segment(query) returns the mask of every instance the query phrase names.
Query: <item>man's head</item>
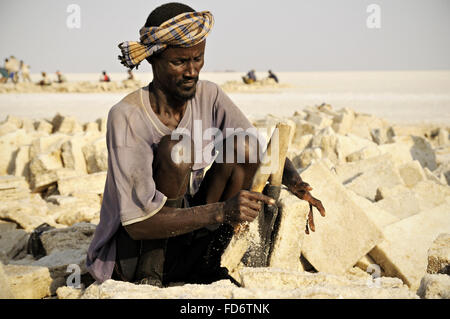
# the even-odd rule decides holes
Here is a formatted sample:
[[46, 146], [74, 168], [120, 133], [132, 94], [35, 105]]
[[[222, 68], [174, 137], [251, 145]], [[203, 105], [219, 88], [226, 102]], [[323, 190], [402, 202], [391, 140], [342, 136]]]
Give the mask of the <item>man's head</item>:
[[[203, 66], [204, 62], [205, 40], [191, 47], [168, 46], [163, 50], [146, 59], [152, 66], [154, 82], [164, 91], [181, 100], [187, 100], [192, 98], [195, 94], [199, 73]], [[187, 12], [196, 12], [192, 7], [179, 3], [169, 3], [161, 6], [152, 11], [148, 17], [144, 27], [157, 27], [170, 19]]]
[[186, 5], [178, 3], [168, 3], [157, 8], [150, 13], [145, 24], [140, 30], [140, 42], [130, 41], [123, 42], [119, 44], [122, 54], [119, 58], [122, 64], [131, 69], [138, 66], [142, 60], [146, 59], [152, 66], [154, 77], [154, 84], [158, 84], [164, 91], [179, 99], [186, 100], [193, 97], [195, 93], [195, 85], [198, 79], [198, 75], [203, 65], [203, 60], [205, 45], [205, 40], [214, 25], [214, 19], [211, 13], [207, 11], [198, 12]]

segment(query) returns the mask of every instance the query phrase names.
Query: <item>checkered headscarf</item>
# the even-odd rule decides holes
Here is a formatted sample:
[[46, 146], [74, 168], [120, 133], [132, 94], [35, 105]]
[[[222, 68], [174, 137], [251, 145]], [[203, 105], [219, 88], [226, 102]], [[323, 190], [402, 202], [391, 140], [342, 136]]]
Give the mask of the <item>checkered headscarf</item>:
[[182, 47], [191, 47], [203, 41], [207, 36], [213, 27], [214, 21], [212, 14], [208, 11], [190, 12], [180, 14], [164, 22], [158, 27], [153, 26], [149, 27], [142, 27], [140, 30], [140, 42], [127, 41], [119, 44], [122, 54], [119, 59], [123, 65], [131, 69], [138, 66], [140, 62], [161, 50], [165, 49], [168, 45]]

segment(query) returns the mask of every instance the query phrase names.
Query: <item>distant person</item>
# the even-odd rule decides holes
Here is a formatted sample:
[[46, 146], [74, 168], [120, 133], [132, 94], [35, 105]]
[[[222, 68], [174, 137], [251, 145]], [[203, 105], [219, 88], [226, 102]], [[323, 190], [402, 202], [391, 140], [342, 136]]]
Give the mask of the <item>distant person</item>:
[[20, 70], [22, 78], [24, 82], [31, 82], [30, 73], [29, 68], [30, 70], [30, 66], [24, 63], [22, 59], [20, 62]]
[[104, 72], [103, 70], [102, 75], [100, 79], [100, 82], [110, 82], [111, 80], [109, 76], [107, 74], [105, 70]]
[[56, 74], [57, 78], [56, 82], [59, 83], [63, 83], [67, 82], [67, 80], [65, 76], [58, 70], [57, 70], [55, 74]]
[[41, 72], [42, 79], [37, 83], [42, 86], [47, 86], [51, 85], [51, 82], [47, 76], [46, 72]]
[[18, 75], [20, 67], [20, 63], [12, 54], [9, 59], [9, 77], [12, 79], [13, 83], [17, 83], [19, 78], [18, 79]]
[[279, 83], [279, 81], [276, 75], [270, 70], [267, 72], [269, 73], [268, 78], [274, 79], [276, 83]]
[[128, 79], [126, 80], [135, 80], [134, 75], [131, 70], [128, 70]]
[[246, 75], [247, 76], [242, 77], [244, 83], [249, 84], [253, 83], [257, 81], [255, 73], [255, 70], [251, 69]]
[[0, 68], [0, 75], [1, 73], [0, 83], [6, 83], [9, 77], [9, 72], [8, 68], [9, 60], [10, 59], [6, 58], [5, 59], [4, 67]]

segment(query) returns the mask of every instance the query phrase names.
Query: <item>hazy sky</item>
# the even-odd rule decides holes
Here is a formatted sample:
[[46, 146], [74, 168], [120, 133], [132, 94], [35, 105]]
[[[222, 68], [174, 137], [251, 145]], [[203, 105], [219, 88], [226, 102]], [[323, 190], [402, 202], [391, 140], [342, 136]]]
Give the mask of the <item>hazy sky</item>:
[[[270, 68], [276, 71], [386, 70], [429, 69], [450, 69], [450, 0], [310, 0], [306, 1], [294, 0], [226, 0], [183, 1], [198, 11], [210, 10], [215, 18], [215, 26], [207, 41], [205, 71], [222, 71], [226, 70], [245, 71], [252, 68], [263, 72]], [[65, 72], [98, 72], [105, 70], [112, 72], [126, 71], [117, 59], [119, 52], [118, 43], [128, 40], [138, 41], [139, 31], [150, 12], [165, 1], [139, 0], [120, 1], [102, 0], [0, 0], [0, 59], [12, 54], [30, 64], [33, 72], [61, 70]], [[69, 28], [66, 23], [69, 16], [67, 9], [70, 4], [77, 4], [80, 9], [80, 28]], [[371, 3], [379, 6], [379, 20], [374, 20], [376, 12], [366, 10]], [[381, 28], [367, 28], [368, 17], [372, 23], [378, 24]], [[150, 66], [145, 61], [139, 70], [150, 71]]]

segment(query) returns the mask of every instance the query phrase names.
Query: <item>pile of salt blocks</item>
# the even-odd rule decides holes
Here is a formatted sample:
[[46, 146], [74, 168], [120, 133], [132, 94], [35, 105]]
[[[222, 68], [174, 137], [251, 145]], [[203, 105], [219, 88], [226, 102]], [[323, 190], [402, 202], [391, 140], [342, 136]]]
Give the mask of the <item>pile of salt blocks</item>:
[[[450, 298], [450, 145], [448, 127], [435, 127], [394, 125], [370, 115], [357, 113], [347, 108], [335, 110], [328, 104], [298, 110], [293, 116], [284, 118], [271, 115], [250, 120], [269, 137], [277, 122], [285, 121], [293, 128], [288, 156], [298, 170], [302, 178], [313, 187], [312, 195], [321, 200], [326, 210], [325, 218], [315, 213], [316, 231], [306, 235], [305, 228], [309, 205], [283, 189], [279, 198], [280, 217], [268, 268], [249, 268], [243, 259], [235, 275], [243, 287], [238, 287], [226, 280], [207, 285], [180, 285], [165, 288], [108, 280], [102, 284], [93, 283], [85, 267], [86, 252], [98, 221], [108, 162], [105, 138], [106, 119], [82, 125], [74, 118], [57, 114], [52, 120], [33, 120], [9, 116], [0, 126], [0, 267], [0, 298]], [[46, 255], [37, 259], [26, 250], [27, 242], [31, 232], [43, 222], [54, 227], [40, 235]], [[82, 278], [80, 287], [67, 286], [72, 265], [77, 265]]]

